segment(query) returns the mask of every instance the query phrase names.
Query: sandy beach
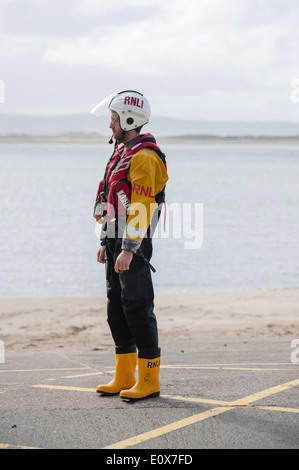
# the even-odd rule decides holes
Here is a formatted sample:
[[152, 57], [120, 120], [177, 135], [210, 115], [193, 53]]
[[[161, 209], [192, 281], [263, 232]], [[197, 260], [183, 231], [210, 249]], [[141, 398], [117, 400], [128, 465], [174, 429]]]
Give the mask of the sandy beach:
[[[156, 294], [155, 309], [159, 327], [160, 345], [172, 350], [188, 345], [193, 348], [200, 347], [201, 341], [218, 340], [224, 341], [233, 340], [280, 340], [291, 341], [299, 336], [299, 288], [264, 291], [262, 290], [238, 292]], [[37, 352], [51, 352], [78, 350], [87, 352], [97, 350], [114, 350], [110, 333], [106, 319], [106, 298], [102, 296], [88, 297], [40, 298], [10, 299], [0, 299], [0, 339], [4, 341], [6, 353]]]

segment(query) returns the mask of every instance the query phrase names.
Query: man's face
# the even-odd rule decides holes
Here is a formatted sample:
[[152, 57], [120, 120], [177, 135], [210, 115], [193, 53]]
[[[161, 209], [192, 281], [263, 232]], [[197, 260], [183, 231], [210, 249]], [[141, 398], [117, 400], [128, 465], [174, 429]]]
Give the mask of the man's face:
[[123, 131], [122, 130], [119, 123], [119, 118], [118, 114], [112, 111], [111, 114], [111, 119], [109, 128], [112, 130], [113, 136], [115, 140], [120, 140], [122, 136]]

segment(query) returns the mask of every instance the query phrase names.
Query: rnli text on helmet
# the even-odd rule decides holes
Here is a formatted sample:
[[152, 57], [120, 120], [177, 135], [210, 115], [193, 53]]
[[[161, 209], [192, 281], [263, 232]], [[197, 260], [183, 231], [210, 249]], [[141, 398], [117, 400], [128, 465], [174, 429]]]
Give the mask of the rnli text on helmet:
[[143, 99], [139, 105], [139, 98], [127, 96], [125, 96], [124, 100], [124, 104], [135, 106], [141, 109], [143, 108]]

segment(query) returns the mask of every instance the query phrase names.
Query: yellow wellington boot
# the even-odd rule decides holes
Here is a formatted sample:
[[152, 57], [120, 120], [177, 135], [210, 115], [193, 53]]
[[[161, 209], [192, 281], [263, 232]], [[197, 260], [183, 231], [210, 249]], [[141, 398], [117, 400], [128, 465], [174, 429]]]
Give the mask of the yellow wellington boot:
[[101, 394], [110, 395], [118, 394], [123, 389], [132, 387], [136, 382], [135, 375], [135, 371], [137, 363], [137, 352], [133, 353], [116, 354], [116, 366], [114, 378], [107, 384], [101, 385], [98, 386], [96, 391]]
[[125, 390], [124, 388], [120, 393], [120, 397], [124, 399], [131, 400], [137, 400], [152, 397], [156, 397], [160, 395], [159, 373], [160, 365], [160, 357], [156, 357], [158, 358], [152, 359], [138, 358], [138, 379], [136, 384], [132, 388]]

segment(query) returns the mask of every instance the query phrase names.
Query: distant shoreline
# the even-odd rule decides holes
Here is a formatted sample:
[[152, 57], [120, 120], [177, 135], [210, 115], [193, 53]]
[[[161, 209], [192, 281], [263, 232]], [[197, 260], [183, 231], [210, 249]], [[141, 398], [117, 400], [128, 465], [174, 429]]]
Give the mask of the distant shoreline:
[[[258, 136], [252, 135], [228, 136], [208, 135], [178, 135], [176, 136], [157, 136], [157, 140], [167, 142], [186, 141], [207, 143], [210, 142], [220, 142], [224, 143], [227, 142], [244, 143], [251, 142], [255, 143], [270, 142], [299, 143], [299, 135], [291, 136], [276, 136], [262, 135]], [[64, 134], [62, 135], [12, 135], [8, 135], [0, 136], [0, 143], [79, 143], [107, 143], [110, 137], [88, 134]]]

